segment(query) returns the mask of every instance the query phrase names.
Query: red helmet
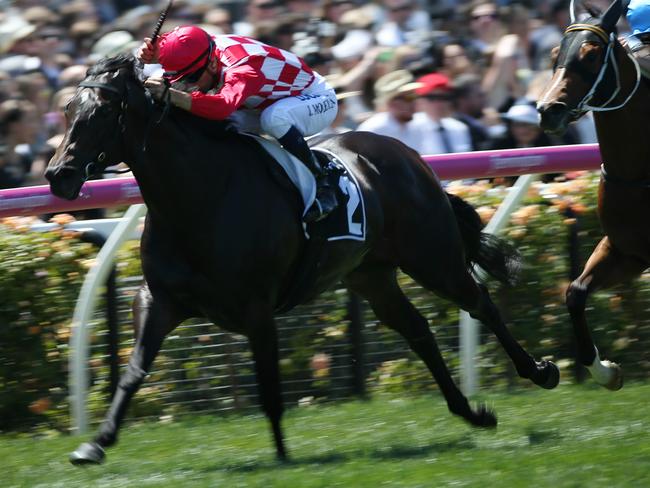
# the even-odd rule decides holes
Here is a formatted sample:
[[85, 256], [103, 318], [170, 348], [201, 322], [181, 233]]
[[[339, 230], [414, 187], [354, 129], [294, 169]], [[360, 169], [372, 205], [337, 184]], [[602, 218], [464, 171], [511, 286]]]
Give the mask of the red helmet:
[[159, 43], [159, 61], [165, 71], [164, 76], [173, 82], [205, 68], [210, 60], [214, 50], [214, 43], [210, 35], [201, 28], [193, 26], [181, 26], [161, 36]]

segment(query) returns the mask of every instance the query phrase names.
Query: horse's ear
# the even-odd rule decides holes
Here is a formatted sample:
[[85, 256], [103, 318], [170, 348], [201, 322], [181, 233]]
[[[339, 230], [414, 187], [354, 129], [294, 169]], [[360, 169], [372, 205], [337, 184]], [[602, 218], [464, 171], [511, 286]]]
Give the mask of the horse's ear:
[[623, 12], [623, 0], [614, 0], [607, 10], [603, 15], [601, 19], [601, 27], [607, 32], [613, 32], [615, 28], [617, 23]]

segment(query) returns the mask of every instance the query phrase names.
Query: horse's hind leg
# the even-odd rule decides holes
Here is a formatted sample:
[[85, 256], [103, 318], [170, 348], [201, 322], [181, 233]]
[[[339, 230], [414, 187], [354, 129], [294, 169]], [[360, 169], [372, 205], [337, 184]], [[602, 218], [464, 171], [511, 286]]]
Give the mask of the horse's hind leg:
[[[402, 269], [424, 287], [441, 296], [449, 299], [492, 330], [513, 362], [519, 375], [532, 381], [543, 388], [552, 389], [559, 383], [559, 370], [552, 362], [543, 360], [538, 362], [519, 344], [511, 334], [504, 322], [498, 309], [491, 299], [486, 287], [477, 283], [465, 266], [457, 266], [454, 272], [448, 269], [446, 273], [435, 272], [433, 269], [434, 263], [423, 264], [420, 260], [419, 266], [402, 265]], [[438, 265], [444, 266], [443, 262]]]
[[185, 318], [166, 301], [159, 299], [154, 299], [145, 285], [141, 288], [134, 301], [133, 308], [136, 342], [128, 363], [127, 369], [120, 379], [119, 384], [107, 413], [97, 435], [92, 442], [84, 443], [70, 455], [70, 461], [77, 465], [102, 463], [105, 456], [104, 448], [112, 445], [116, 442], [118, 430], [126, 412], [129, 402], [144, 380], [162, 344], [164, 337], [180, 323]]
[[601, 360], [587, 324], [585, 313], [586, 300], [591, 293], [598, 289], [606, 288], [615, 284], [627, 281], [636, 277], [648, 266], [641, 261], [624, 255], [612, 248], [609, 240], [606, 236], [600, 242], [590, 257], [581, 275], [568, 286], [566, 294], [566, 302], [577, 341], [577, 356], [580, 363], [587, 367], [596, 382], [612, 390], [621, 389], [623, 381], [621, 370], [617, 364], [606, 360]]
[[383, 267], [370, 270], [359, 269], [347, 277], [346, 282], [351, 289], [366, 298], [379, 320], [402, 335], [406, 340], [413, 351], [421, 358], [433, 375], [443, 394], [451, 412], [462, 417], [473, 425], [483, 427], [495, 427], [497, 422], [493, 413], [481, 405], [476, 411], [471, 408], [467, 399], [455, 384], [441, 354], [433, 334], [426, 319], [420, 314], [403, 293], [397, 282], [394, 268]]

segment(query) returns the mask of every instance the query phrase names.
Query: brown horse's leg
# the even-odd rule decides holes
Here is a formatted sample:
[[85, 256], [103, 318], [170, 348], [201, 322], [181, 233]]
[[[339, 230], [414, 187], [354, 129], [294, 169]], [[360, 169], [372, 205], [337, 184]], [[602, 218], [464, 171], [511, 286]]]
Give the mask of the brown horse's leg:
[[587, 324], [585, 313], [586, 302], [589, 295], [597, 290], [630, 280], [636, 277], [647, 267], [646, 263], [639, 260], [622, 254], [612, 247], [608, 237], [604, 237], [597, 246], [588, 261], [581, 275], [568, 286], [566, 294], [566, 302], [577, 341], [577, 354], [579, 362], [587, 367], [596, 381], [610, 389], [616, 390], [622, 387], [622, 375], [618, 365], [607, 361], [601, 361]]
[[78, 449], [71, 454], [70, 461], [77, 465], [102, 463], [105, 456], [103, 449], [116, 443], [118, 430], [123, 419], [132, 396], [136, 393], [146, 376], [161, 346], [165, 336], [179, 324], [185, 317], [166, 301], [153, 298], [146, 285], [141, 288], [134, 301], [133, 308], [135, 330], [137, 335], [135, 345], [130, 357], [127, 369], [121, 378], [111, 404], [97, 435], [92, 442], [82, 444]]
[[379, 320], [399, 333], [404, 337], [413, 351], [421, 358], [433, 375], [447, 401], [448, 407], [451, 412], [462, 417], [473, 425], [483, 427], [495, 427], [497, 422], [493, 413], [482, 405], [476, 410], [472, 410], [467, 399], [455, 384], [445, 363], [426, 319], [420, 314], [403, 293], [397, 282], [394, 268], [383, 267], [370, 270], [358, 270], [347, 277], [346, 283], [356, 292], [367, 299]]
[[282, 461], [286, 460], [287, 456], [281, 424], [284, 408], [282, 398], [279, 365], [279, 360], [277, 330], [272, 314], [271, 307], [254, 306], [246, 315], [249, 332], [248, 336], [253, 355], [261, 405], [265, 414], [270, 421], [276, 449], [277, 458]]
[[520, 377], [529, 379], [543, 388], [550, 389], [556, 387], [559, 382], [559, 371], [554, 363], [544, 360], [537, 362], [514, 338], [505, 324], [498, 309], [491, 299], [486, 287], [476, 282], [464, 265], [453, 272], [449, 271], [444, 275], [444, 279], [440, 279], [440, 273], [434, 273], [433, 269], [428, 270], [434, 264], [424, 265], [421, 261], [419, 266], [403, 266], [402, 269], [416, 280], [419, 284], [441, 296], [449, 299], [492, 330], [513, 362]]

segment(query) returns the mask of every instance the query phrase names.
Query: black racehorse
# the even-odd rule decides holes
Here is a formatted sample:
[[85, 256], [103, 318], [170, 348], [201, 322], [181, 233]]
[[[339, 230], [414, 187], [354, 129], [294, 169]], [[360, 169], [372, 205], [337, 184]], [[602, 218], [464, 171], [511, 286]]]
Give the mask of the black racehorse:
[[614, 0], [603, 15], [591, 10], [591, 17], [579, 23], [573, 23], [567, 28], [560, 46], [555, 53], [553, 78], [538, 102], [542, 127], [549, 132], [562, 133], [569, 123], [593, 109], [601, 154], [603, 158], [598, 204], [598, 213], [605, 235], [590, 256], [582, 273], [567, 289], [566, 301], [577, 340], [579, 361], [587, 367], [596, 381], [612, 390], [620, 389], [623, 381], [620, 367], [615, 363], [601, 359], [589, 331], [585, 313], [588, 296], [598, 290], [634, 279], [650, 266], [650, 228], [648, 221], [650, 202], [650, 80], [641, 77], [639, 66], [633, 56], [621, 45], [615, 34], [616, 23], [623, 12], [622, 0]]
[[[277, 335], [274, 314], [301, 267], [301, 256], [307, 244], [300, 219], [302, 201], [275, 175], [273, 158], [248, 137], [232, 131], [228, 123], [202, 120], [184, 111], [155, 103], [143, 87], [141, 75], [132, 56], [122, 56], [103, 60], [89, 70], [66, 109], [67, 131], [46, 172], [53, 194], [75, 200], [86, 177], [120, 161], [129, 163], [149, 210], [141, 242], [141, 256], [145, 282], [133, 302], [136, 343], [128, 365], [99, 432], [91, 442], [83, 443], [70, 457], [75, 464], [102, 462], [105, 447], [114, 444], [129, 401], [145, 378], [164, 339], [180, 322], [191, 317], [206, 317], [226, 329], [247, 336], [252, 349], [262, 408], [270, 421], [278, 458], [287, 458], [280, 421], [283, 412], [278, 361]], [[361, 184], [367, 217], [366, 241], [343, 240], [326, 242], [317, 277], [303, 296], [303, 302], [343, 280], [349, 287], [367, 299], [380, 321], [399, 332], [431, 371], [452, 411], [476, 427], [495, 427], [496, 416], [483, 405], [473, 408], [451, 378], [426, 319], [414, 308], [397, 284], [396, 271], [398, 267], [427, 289], [449, 299], [487, 325], [494, 332], [513, 361], [520, 376], [548, 389], [557, 386], [560, 372], [552, 362], [536, 361], [511, 336], [484, 286], [477, 283], [469, 270], [474, 262], [502, 281], [510, 279], [514, 255], [502, 241], [482, 233], [480, 218], [469, 204], [444, 192], [436, 176], [418, 154], [395, 139], [359, 132], [324, 138], [317, 144], [340, 156]]]

